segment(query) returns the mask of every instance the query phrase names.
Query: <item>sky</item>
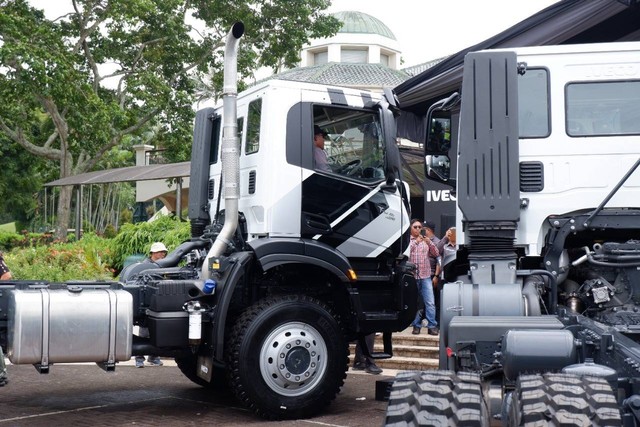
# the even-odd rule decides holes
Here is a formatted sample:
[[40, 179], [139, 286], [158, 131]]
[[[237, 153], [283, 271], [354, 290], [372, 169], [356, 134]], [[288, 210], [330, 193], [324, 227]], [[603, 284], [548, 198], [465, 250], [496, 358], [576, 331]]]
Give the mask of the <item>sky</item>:
[[[560, 0], [378, 0], [332, 0], [332, 4], [328, 11], [330, 13], [341, 11], [359, 11], [370, 15], [380, 20], [394, 33], [402, 51], [403, 68], [412, 66], [455, 53], [489, 38]], [[33, 6], [45, 9], [49, 18], [59, 16], [61, 11], [70, 10], [70, 0], [28, 0]]]
[[399, 44], [404, 62], [402, 68], [413, 66], [452, 54], [485, 40], [512, 26], [559, 0], [391, 0], [333, 0], [328, 12], [349, 11], [363, 12], [380, 20], [394, 33]]

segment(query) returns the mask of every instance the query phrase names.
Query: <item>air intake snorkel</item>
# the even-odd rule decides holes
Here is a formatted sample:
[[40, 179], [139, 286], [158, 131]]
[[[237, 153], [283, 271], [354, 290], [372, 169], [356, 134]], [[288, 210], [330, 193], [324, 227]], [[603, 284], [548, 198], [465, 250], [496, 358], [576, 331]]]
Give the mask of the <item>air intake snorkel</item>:
[[222, 174], [225, 202], [225, 220], [224, 225], [206, 256], [202, 268], [201, 278], [205, 280], [209, 278], [209, 259], [222, 255], [230, 243], [232, 237], [236, 230], [238, 223], [239, 175], [239, 144], [237, 124], [237, 52], [239, 41], [244, 32], [244, 23], [236, 22], [232, 27], [227, 36], [225, 48], [224, 66], [223, 101], [223, 128], [221, 152]]

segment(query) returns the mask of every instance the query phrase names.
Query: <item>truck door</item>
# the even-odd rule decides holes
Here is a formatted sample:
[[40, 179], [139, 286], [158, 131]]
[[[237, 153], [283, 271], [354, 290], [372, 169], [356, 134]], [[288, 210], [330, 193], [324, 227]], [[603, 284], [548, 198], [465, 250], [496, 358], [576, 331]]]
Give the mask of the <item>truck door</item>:
[[[389, 162], [400, 158], [389, 151], [397, 149], [393, 140], [390, 144], [385, 135], [383, 121], [378, 109], [357, 109], [316, 104], [313, 108], [313, 126], [308, 127], [321, 130], [329, 167], [312, 164], [314, 172], [303, 181], [301, 211], [301, 237], [316, 239], [335, 247], [349, 258], [375, 258], [384, 253], [394, 256], [402, 252], [402, 235], [408, 226], [408, 209], [403, 200], [403, 189], [401, 185], [387, 185]], [[309, 140], [317, 137], [309, 131]]]

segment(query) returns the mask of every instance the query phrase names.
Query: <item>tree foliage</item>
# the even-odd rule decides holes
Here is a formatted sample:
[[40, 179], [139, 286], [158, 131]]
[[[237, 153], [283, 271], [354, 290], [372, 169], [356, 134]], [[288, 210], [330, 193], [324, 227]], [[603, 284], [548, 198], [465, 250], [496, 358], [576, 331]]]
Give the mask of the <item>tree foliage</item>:
[[[333, 35], [341, 27], [337, 20], [321, 13], [330, 4], [329, 0], [254, 0], [248, 1], [200, 0], [68, 0], [69, 13], [49, 20], [42, 11], [32, 8], [26, 0], [0, 0], [0, 111], [0, 131], [31, 154], [56, 162], [61, 178], [93, 170], [104, 156], [128, 137], [140, 137], [151, 132], [154, 145], [163, 145], [170, 160], [179, 161], [188, 159], [193, 116], [194, 76], [211, 73], [214, 87], [219, 91], [222, 82], [223, 50], [227, 31], [236, 20], [245, 22], [245, 39], [239, 53], [238, 69], [240, 77], [248, 77], [257, 67], [266, 66], [275, 69], [296, 64], [301, 46], [311, 38]], [[58, 206], [58, 235], [63, 236], [70, 217], [71, 188], [62, 186]]]
[[39, 158], [35, 158], [27, 153], [17, 144], [11, 141], [5, 136], [0, 133], [0, 159], [2, 159], [2, 171], [0, 175], [0, 197], [3, 201], [0, 205], [0, 224], [16, 221], [19, 229], [26, 227], [36, 214], [39, 207], [38, 200], [38, 193], [49, 172], [46, 167], [46, 162]]

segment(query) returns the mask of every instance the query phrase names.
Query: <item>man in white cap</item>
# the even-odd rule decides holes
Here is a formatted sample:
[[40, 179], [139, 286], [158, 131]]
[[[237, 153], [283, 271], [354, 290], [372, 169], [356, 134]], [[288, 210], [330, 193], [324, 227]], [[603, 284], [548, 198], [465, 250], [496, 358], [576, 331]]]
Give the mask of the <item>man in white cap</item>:
[[[149, 258], [145, 261], [150, 262], [156, 262], [166, 257], [168, 251], [165, 245], [161, 242], [155, 242], [151, 245], [149, 253]], [[159, 356], [153, 355], [149, 355], [147, 358], [147, 363], [151, 366], [162, 366], [163, 362], [161, 361]], [[144, 368], [145, 357], [141, 355], [135, 357], [136, 368]], [[144, 328], [144, 329], [148, 335], [148, 329]], [[141, 335], [144, 333], [141, 327]]]
[[168, 251], [165, 245], [161, 242], [156, 242], [151, 245], [150, 250], [150, 254], [149, 259], [151, 262], [155, 262], [166, 257]]

